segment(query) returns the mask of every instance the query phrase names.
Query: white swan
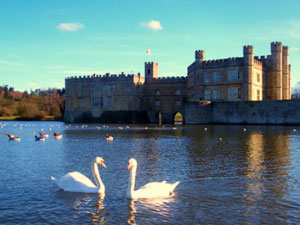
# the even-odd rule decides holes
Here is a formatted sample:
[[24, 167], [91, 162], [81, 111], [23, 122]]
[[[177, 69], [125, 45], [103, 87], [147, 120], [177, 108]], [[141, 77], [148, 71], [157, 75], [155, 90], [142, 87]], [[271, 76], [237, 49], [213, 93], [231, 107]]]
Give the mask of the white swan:
[[134, 191], [137, 166], [137, 161], [133, 158], [131, 158], [128, 163], [127, 169], [130, 170], [129, 181], [127, 192], [127, 197], [131, 199], [146, 198], [153, 198], [170, 197], [176, 187], [180, 182], [178, 180], [175, 184], [170, 184], [165, 181], [159, 182], [152, 182], [147, 184], [143, 186], [139, 189]]
[[94, 193], [100, 193], [104, 195], [105, 193], [105, 187], [100, 177], [99, 171], [98, 169], [98, 165], [102, 165], [105, 169], [106, 167], [104, 160], [100, 157], [97, 157], [93, 160], [92, 165], [92, 169], [94, 180], [95, 178], [96, 185], [87, 177], [80, 173], [76, 171], [74, 172], [70, 172], [58, 179], [51, 177], [60, 189], [62, 189], [67, 192], [73, 192]]

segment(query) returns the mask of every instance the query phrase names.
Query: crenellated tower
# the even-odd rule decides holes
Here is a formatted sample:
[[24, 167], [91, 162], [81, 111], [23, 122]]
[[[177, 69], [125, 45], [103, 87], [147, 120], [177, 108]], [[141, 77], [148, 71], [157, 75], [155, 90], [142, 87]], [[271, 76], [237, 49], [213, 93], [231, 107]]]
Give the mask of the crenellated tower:
[[243, 85], [244, 95], [243, 99], [247, 101], [252, 100], [252, 86], [253, 80], [252, 82], [253, 76], [253, 72], [254, 54], [254, 47], [250, 45], [248, 45], [243, 47], [244, 66], [244, 83]]
[[290, 86], [290, 79], [289, 62], [289, 49], [287, 46], [283, 46], [282, 51], [282, 99], [285, 100], [289, 100], [291, 99]]
[[272, 42], [271, 45], [271, 69], [270, 73], [268, 77], [268, 81], [267, 82], [269, 91], [268, 96], [270, 100], [282, 100], [283, 87], [282, 86], [282, 77], [283, 79], [282, 68], [283, 64], [282, 59], [282, 55], [283, 51], [282, 44], [281, 42]]
[[203, 62], [205, 59], [205, 51], [203, 50], [196, 50], [195, 53], [195, 61], [198, 62]]
[[158, 78], [158, 63], [152, 62], [145, 62], [145, 80], [146, 82], [152, 80], [153, 78], [156, 79]]

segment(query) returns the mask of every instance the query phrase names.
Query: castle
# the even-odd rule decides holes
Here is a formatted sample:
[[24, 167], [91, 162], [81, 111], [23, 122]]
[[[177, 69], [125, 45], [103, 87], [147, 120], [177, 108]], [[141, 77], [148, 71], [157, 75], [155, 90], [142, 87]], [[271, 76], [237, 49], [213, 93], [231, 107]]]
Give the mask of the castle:
[[65, 121], [68, 122], [84, 121], [84, 115], [88, 115], [96, 120], [102, 117], [105, 113], [116, 112], [121, 113], [132, 112], [133, 114], [139, 112], [144, 112], [150, 122], [156, 123], [158, 122], [173, 123], [175, 115], [179, 113], [183, 116], [183, 121], [185, 116], [185, 105], [187, 102], [212, 101], [226, 102], [227, 101], [253, 101], [276, 100], [291, 100], [291, 88], [290, 84], [291, 76], [291, 67], [289, 63], [289, 54], [288, 47], [282, 46], [282, 42], [271, 42], [271, 55], [263, 56], [258, 57], [254, 55], [254, 46], [243, 46], [243, 57], [212, 60], [205, 61], [205, 53], [202, 49], [195, 52], [195, 60], [187, 69], [187, 76], [177, 77], [158, 77], [158, 64], [154, 62], [146, 62], [144, 77], [140, 73], [127, 75], [123, 73], [118, 75], [112, 74], [84, 76], [66, 78], [65, 83], [66, 88]]

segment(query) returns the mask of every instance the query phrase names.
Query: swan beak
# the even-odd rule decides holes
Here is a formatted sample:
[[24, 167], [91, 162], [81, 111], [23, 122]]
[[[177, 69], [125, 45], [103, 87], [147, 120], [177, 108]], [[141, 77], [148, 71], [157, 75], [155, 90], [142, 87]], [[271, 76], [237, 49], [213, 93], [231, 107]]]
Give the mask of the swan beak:
[[101, 165], [105, 168], [106, 168], [106, 166], [104, 162], [103, 161]]
[[129, 164], [128, 162], [127, 169], [128, 170], [129, 170], [131, 166], [130, 162]]

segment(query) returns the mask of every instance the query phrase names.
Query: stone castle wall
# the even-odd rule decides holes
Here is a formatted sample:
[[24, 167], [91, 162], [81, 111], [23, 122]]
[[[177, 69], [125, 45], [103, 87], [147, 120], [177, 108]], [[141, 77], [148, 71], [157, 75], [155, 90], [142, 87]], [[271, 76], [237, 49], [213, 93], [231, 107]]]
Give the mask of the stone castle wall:
[[269, 100], [267, 101], [227, 102], [217, 103], [217, 102], [205, 105], [201, 105], [199, 102], [189, 102], [186, 104], [185, 113], [186, 116], [185, 121], [188, 124], [279, 124], [300, 124], [300, 100], [293, 100], [277, 101]]
[[142, 87], [145, 79], [139, 75], [126, 75], [122, 74], [118, 75], [111, 75], [107, 74], [103, 76], [98, 75], [79, 77], [66, 78], [66, 105], [65, 121], [73, 121], [82, 114], [88, 114], [92, 117], [99, 118], [103, 112], [108, 111], [142, 111], [141, 105]]

